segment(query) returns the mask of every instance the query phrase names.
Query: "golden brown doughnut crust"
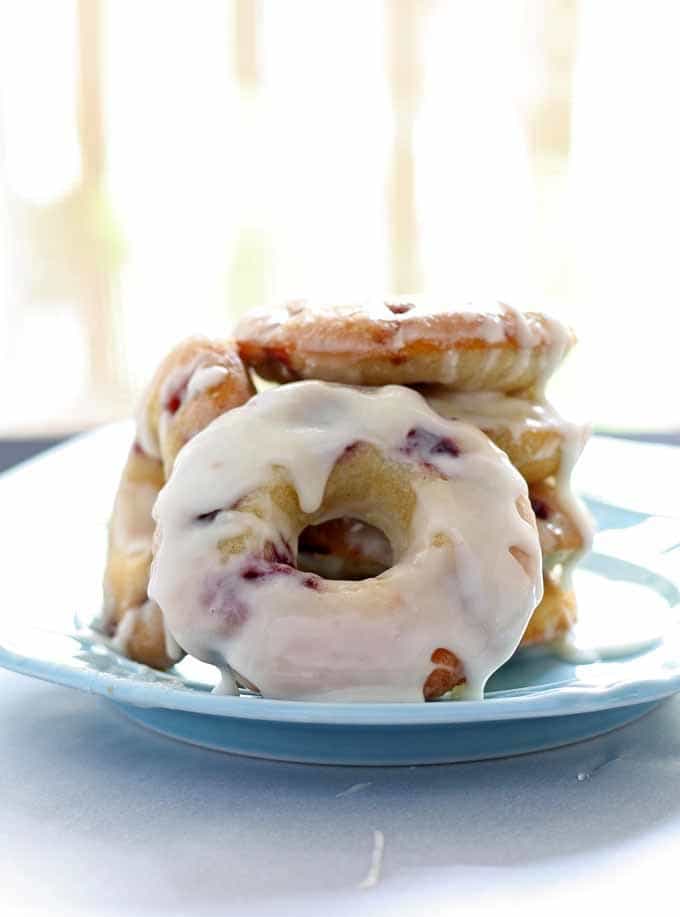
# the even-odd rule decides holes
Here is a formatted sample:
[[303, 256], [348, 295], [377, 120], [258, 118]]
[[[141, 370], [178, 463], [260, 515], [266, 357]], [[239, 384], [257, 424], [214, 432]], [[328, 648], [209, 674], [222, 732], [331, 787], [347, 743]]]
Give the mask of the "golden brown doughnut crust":
[[[243, 403], [255, 392], [252, 383], [232, 344], [193, 338], [178, 345], [162, 362], [155, 374], [140, 407], [137, 436], [128, 456], [116, 496], [110, 525], [107, 560], [104, 578], [104, 605], [102, 619], [94, 625], [116, 641], [118, 648], [132, 659], [160, 669], [167, 668], [178, 660], [168, 655], [162, 612], [147, 596], [154, 530], [151, 508], [170, 471], [180, 447], [218, 416]], [[219, 367], [219, 371], [194, 393], [188, 389], [194, 373]]]
[[[252, 381], [233, 344], [200, 337], [192, 337], [180, 343], [161, 362], [150, 383], [138, 414], [141, 444], [145, 451], [162, 458], [167, 478], [175, 458], [182, 446], [214, 419], [229, 410], [246, 402], [255, 392]], [[199, 370], [212, 367], [224, 369], [224, 374], [217, 382], [200, 393], [200, 397], [187, 397], [187, 388], [192, 377]], [[165, 412], [166, 422], [160, 423]]]
[[[509, 458], [528, 483], [539, 482], [559, 472], [565, 442], [573, 433], [573, 425], [565, 423], [550, 405], [530, 394], [521, 393], [522, 397], [493, 393], [460, 394], [440, 386], [423, 386], [418, 389], [430, 406], [443, 417], [471, 423], [481, 429]], [[466, 414], [466, 405], [475, 404], [474, 399], [493, 399], [488, 403], [497, 410], [490, 415], [483, 413], [485, 400], [476, 402], [481, 408], [482, 412]]]
[[366, 385], [437, 383], [465, 390], [520, 391], [538, 383], [555, 368], [575, 341], [568, 328], [539, 313], [522, 314], [501, 303], [478, 307], [464, 304], [443, 309], [410, 297], [396, 297], [381, 302], [346, 305], [321, 305], [302, 300], [292, 301], [279, 308], [256, 310], [243, 318], [235, 331], [241, 358], [265, 379], [284, 382], [296, 379], [310, 379]]
[[146, 454], [135, 444], [129, 453], [115, 500], [109, 531], [109, 542], [104, 581], [104, 606], [102, 619], [96, 626], [110, 637], [115, 637], [120, 623], [129, 609], [139, 609], [125, 638], [125, 647], [129, 657], [160, 669], [168, 668], [173, 662], [166, 649], [161, 610], [148, 599], [147, 590], [152, 555], [153, 521], [150, 515], [152, 504], [165, 481], [161, 461]]
[[577, 607], [574, 592], [563, 585], [559, 572], [548, 573], [544, 571], [544, 596], [535, 610], [524, 633], [520, 646], [539, 645], [546, 644], [566, 634], [576, 622], [577, 614]]
[[558, 489], [552, 480], [530, 484], [529, 495], [536, 519], [543, 558], [550, 558], [551, 563], [564, 563], [586, 547], [583, 535], [577, 521], [560, 501]]

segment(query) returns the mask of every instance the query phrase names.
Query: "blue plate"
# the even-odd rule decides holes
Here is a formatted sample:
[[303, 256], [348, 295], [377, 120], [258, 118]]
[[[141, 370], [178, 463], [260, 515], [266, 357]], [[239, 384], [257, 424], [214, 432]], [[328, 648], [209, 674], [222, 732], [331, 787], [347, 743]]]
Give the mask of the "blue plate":
[[93, 638], [77, 621], [88, 621], [98, 609], [106, 523], [118, 475], [131, 436], [128, 425], [118, 425], [78, 439], [0, 477], [0, 503], [3, 507], [0, 543], [3, 554], [3, 609], [0, 615], [0, 666], [107, 697], [137, 722], [172, 737], [211, 748], [247, 755], [299, 762], [367, 765], [442, 763], [497, 757], [544, 749], [588, 738], [628, 723], [680, 688], [680, 593], [677, 576], [680, 553], [680, 521], [650, 511], [654, 494], [628, 495], [630, 481], [640, 480], [642, 461], [646, 481], [657, 479], [675, 458], [673, 449], [595, 439], [586, 452], [580, 475], [580, 488], [593, 495], [588, 502], [600, 528], [593, 553], [585, 560], [576, 582], [585, 634], [594, 621], [619, 641], [595, 661], [574, 663], [545, 651], [521, 651], [490, 680], [484, 702], [441, 701], [427, 704], [341, 704], [276, 701], [245, 694], [238, 698], [212, 695], [213, 670], [190, 659], [164, 674], [127, 660]]

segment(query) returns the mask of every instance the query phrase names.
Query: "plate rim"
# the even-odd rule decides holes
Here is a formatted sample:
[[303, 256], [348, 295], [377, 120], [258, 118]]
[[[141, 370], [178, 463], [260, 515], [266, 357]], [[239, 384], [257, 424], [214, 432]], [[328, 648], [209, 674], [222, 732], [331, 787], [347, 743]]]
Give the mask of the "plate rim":
[[[171, 683], [142, 681], [93, 668], [81, 668], [61, 660], [53, 661], [15, 651], [5, 644], [0, 630], [0, 667], [19, 673], [138, 707], [171, 709], [201, 715], [284, 723], [404, 726], [475, 723], [504, 720], [536, 719], [541, 717], [575, 715], [660, 700], [680, 691], [680, 657], [659, 658], [657, 668], [648, 675], [638, 675], [634, 681], [621, 678], [598, 685], [586, 683], [548, 685], [537, 691], [531, 688], [517, 689], [504, 696], [500, 691], [481, 701], [441, 701], [426, 703], [346, 703], [315, 701], [296, 701], [214, 695], [209, 692], [176, 687]], [[31, 472], [35, 467], [87, 445], [97, 438], [116, 440], [130, 426], [127, 420], [80, 434], [0, 474], [0, 482], [6, 487], [14, 477]], [[664, 445], [636, 443], [650, 452], [675, 448]], [[66, 631], [52, 631], [55, 637], [74, 637]], [[649, 652], [658, 652], [665, 646], [663, 642]], [[680, 623], [676, 622], [673, 628], [680, 635]], [[620, 504], [606, 503], [616, 509]]]
[[[508, 696], [492, 696], [480, 701], [444, 700], [427, 703], [345, 703], [313, 701], [294, 701], [255, 697], [214, 695], [208, 691], [188, 690], [160, 682], [142, 682], [113, 673], [70, 666], [62, 662], [52, 662], [14, 652], [0, 643], [0, 666], [11, 671], [139, 707], [177, 710], [202, 715], [285, 723], [308, 723], [318, 725], [379, 725], [409, 726], [472, 723], [575, 715], [660, 700], [680, 691], [680, 665], [634, 681], [620, 680], [600, 686], [584, 684], [547, 687], [539, 694], [527, 687], [520, 696], [514, 691]], [[55, 636], [71, 636], [58, 631]], [[653, 652], [663, 648], [663, 642]]]

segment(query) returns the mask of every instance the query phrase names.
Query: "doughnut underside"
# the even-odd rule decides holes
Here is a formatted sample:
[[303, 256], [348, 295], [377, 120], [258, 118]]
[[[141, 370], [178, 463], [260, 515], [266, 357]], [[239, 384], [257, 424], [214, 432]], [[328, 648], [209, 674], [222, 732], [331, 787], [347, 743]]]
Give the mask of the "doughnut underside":
[[539, 349], [528, 353], [510, 342], [491, 346], [482, 340], [468, 339], [453, 347], [423, 340], [390, 352], [379, 346], [367, 353], [316, 351], [312, 349], [302, 352], [298, 342], [291, 342], [290, 346], [265, 345], [249, 340], [239, 341], [239, 351], [245, 363], [264, 379], [281, 383], [304, 379], [320, 379], [324, 381], [373, 386], [393, 384], [413, 385], [420, 384], [453, 384], [462, 391], [492, 390], [511, 393], [523, 390], [535, 384], [542, 374], [545, 363], [545, 352]]

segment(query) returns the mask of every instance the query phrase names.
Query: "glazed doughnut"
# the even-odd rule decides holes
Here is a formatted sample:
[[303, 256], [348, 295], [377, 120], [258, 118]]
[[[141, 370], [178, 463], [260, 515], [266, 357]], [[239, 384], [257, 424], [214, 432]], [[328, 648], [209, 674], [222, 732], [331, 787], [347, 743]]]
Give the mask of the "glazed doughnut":
[[283, 382], [298, 379], [314, 379], [364, 385], [435, 383], [470, 391], [489, 390], [516, 392], [542, 383], [565, 356], [574, 341], [571, 331], [557, 321], [539, 313], [523, 313], [501, 303], [445, 308], [403, 297], [351, 305], [318, 305], [302, 300], [287, 303], [281, 308], [256, 310], [244, 317], [235, 331], [241, 357], [265, 379]]
[[445, 417], [471, 423], [483, 430], [496, 445], [503, 450], [529, 483], [529, 494], [537, 519], [539, 535], [545, 567], [551, 568], [557, 563], [566, 565], [567, 574], [584, 552], [590, 548], [593, 532], [592, 522], [582, 503], [573, 494], [571, 484], [572, 471], [583, 450], [589, 434], [589, 426], [567, 421], [547, 402], [527, 393], [520, 397], [487, 392], [481, 393], [459, 393], [431, 387], [419, 389], [432, 408]]
[[432, 408], [445, 417], [470, 423], [482, 430], [500, 448], [506, 453], [528, 483], [539, 482], [558, 473], [564, 452], [565, 461], [572, 465], [582, 450], [587, 436], [587, 427], [566, 421], [549, 402], [532, 400], [526, 397], [510, 396], [493, 392], [457, 392], [438, 387], [427, 387], [419, 389]]
[[147, 595], [155, 525], [150, 512], [182, 445], [217, 416], [247, 400], [253, 392], [252, 384], [232, 345], [195, 338], [181, 343], [161, 363], [141, 403], [138, 414], [136, 439], [129, 453], [116, 496], [109, 528], [108, 554], [104, 578], [104, 611], [94, 626], [112, 638], [117, 649], [131, 658], [157, 668], [167, 668], [184, 654], [166, 635], [161, 610]]
[[[370, 391], [313, 381], [270, 389], [215, 421], [186, 445], [154, 507], [157, 535], [149, 593], [163, 610], [169, 632], [190, 654], [223, 670], [222, 691], [235, 692], [235, 680], [274, 698], [357, 701], [414, 701], [441, 695], [460, 683], [464, 697], [480, 698], [487, 678], [513, 653], [542, 594], [540, 547], [524, 481], [507, 459], [479, 430], [438, 417], [418, 393], [395, 385]], [[307, 526], [343, 516], [359, 519], [385, 532], [393, 552], [393, 565], [378, 577], [357, 582], [327, 580], [296, 567], [298, 536]]]
[[177, 345], [160, 364], [141, 402], [137, 417], [137, 441], [146, 454], [162, 459], [166, 479], [169, 475], [175, 458], [183, 445], [216, 417], [248, 400], [255, 392], [251, 379], [231, 342], [219, 342], [195, 336]]

